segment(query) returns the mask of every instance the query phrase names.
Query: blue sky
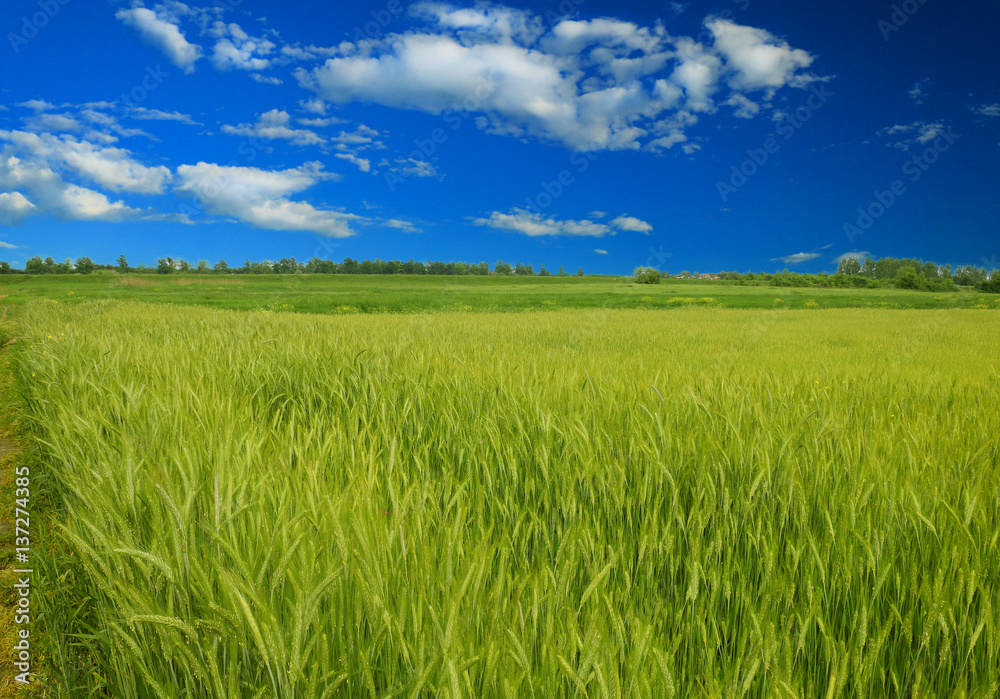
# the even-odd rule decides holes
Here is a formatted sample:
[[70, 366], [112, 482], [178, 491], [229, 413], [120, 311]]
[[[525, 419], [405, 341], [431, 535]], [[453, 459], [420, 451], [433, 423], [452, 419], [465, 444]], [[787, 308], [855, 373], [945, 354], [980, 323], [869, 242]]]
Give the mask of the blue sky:
[[843, 254], [920, 257], [944, 263], [999, 267], [1000, 85], [995, 35], [1000, 9], [995, 3], [728, 0], [646, 3], [568, 0], [533, 3], [368, 2], [305, 4], [258, 0], [218, 0], [214, 3], [11, 0], [5, 5], [0, 46], [0, 257], [20, 266], [32, 255], [153, 263], [159, 257], [229, 261], [318, 257], [522, 262], [596, 273], [624, 273], [644, 264], [669, 271], [766, 270], [831, 271]]

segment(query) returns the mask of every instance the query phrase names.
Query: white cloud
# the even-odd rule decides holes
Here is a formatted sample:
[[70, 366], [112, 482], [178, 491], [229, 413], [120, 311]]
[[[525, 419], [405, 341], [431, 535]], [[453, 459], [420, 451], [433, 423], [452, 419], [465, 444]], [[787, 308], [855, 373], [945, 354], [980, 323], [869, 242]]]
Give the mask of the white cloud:
[[[11, 154], [8, 146], [0, 157], [0, 188], [9, 192], [23, 190], [28, 192], [39, 213], [43, 211], [50, 212], [63, 219], [80, 220], [118, 221], [128, 218], [139, 217], [143, 212], [126, 206], [122, 201], [112, 202], [102, 193], [73, 184], [67, 183], [53, 170], [37, 160], [23, 160]], [[24, 207], [22, 202], [19, 207], [23, 213]], [[12, 199], [8, 204], [14, 204]]]
[[607, 216], [606, 212], [598, 210], [594, 210], [596, 211], [592, 211], [587, 215], [591, 218], [603, 219]]
[[250, 136], [270, 140], [279, 139], [288, 140], [296, 145], [313, 145], [325, 143], [325, 139], [312, 131], [304, 129], [296, 129], [289, 127], [290, 115], [284, 111], [274, 109], [260, 115], [254, 124], [222, 125], [221, 130], [225, 134]]
[[66, 114], [57, 114], [41, 113], [24, 120], [24, 125], [26, 129], [33, 131], [56, 132], [79, 132], [82, 128], [82, 124], [76, 119]]
[[334, 125], [347, 123], [347, 120], [330, 116], [332, 117], [316, 118], [302, 118], [296, 119], [300, 124], [316, 128], [322, 128]]
[[940, 122], [931, 123], [919, 121], [908, 125], [896, 125], [879, 130], [878, 135], [889, 139], [891, 146], [903, 151], [908, 151], [913, 145], [924, 145], [934, 140], [944, 132], [946, 126]]
[[855, 259], [864, 264], [865, 259], [871, 255], [871, 253], [867, 251], [855, 251], [851, 252], [845, 253], [834, 258], [834, 262], [839, 263], [847, 259]]
[[324, 101], [318, 98], [310, 98], [305, 100], [300, 100], [298, 103], [303, 111], [321, 116], [326, 116], [326, 105]]
[[87, 141], [79, 141], [70, 135], [36, 134], [19, 131], [0, 131], [0, 139], [11, 144], [12, 153], [23, 155], [49, 168], [65, 168], [107, 189], [148, 194], [160, 194], [171, 178], [170, 170], [165, 166], [147, 167], [134, 160], [127, 149], [99, 146]]
[[266, 76], [260, 73], [251, 73], [250, 76], [254, 81], [262, 84], [277, 85], [283, 84], [282, 80], [273, 76]]
[[770, 261], [780, 261], [786, 264], [796, 265], [813, 260], [821, 256], [819, 253], [797, 253], [790, 255], [773, 259]]
[[[275, 44], [269, 40], [251, 37], [235, 23], [227, 24], [217, 20], [209, 31], [210, 35], [218, 39], [214, 47], [211, 59], [214, 67], [221, 71], [231, 70], [260, 71], [270, 68], [273, 62], [267, 57], [275, 48]], [[267, 81], [271, 79], [259, 75], [259, 80]]]
[[170, 22], [168, 18], [159, 16], [155, 11], [142, 7], [137, 7], [130, 9], [121, 9], [115, 15], [117, 19], [137, 30], [143, 39], [163, 51], [171, 62], [186, 73], [193, 73], [195, 64], [202, 54], [201, 47], [187, 41], [176, 22]]
[[544, 216], [538, 213], [533, 213], [523, 209], [513, 208], [510, 213], [492, 212], [488, 218], [476, 218], [471, 221], [476, 225], [486, 226], [496, 229], [522, 233], [531, 237], [550, 236], [579, 236], [602, 237], [606, 235], [614, 235], [615, 231], [607, 225], [586, 220], [562, 220]]
[[601, 255], [607, 255], [609, 254], [607, 250], [601, 249], [594, 249], [594, 253]]
[[370, 160], [357, 156], [351, 153], [335, 153], [335, 157], [346, 160], [357, 166], [362, 172], [370, 172], [371, 166]]
[[0, 248], [7, 249], [18, 249], [24, 247], [12, 244], [5, 241], [0, 241]]
[[189, 125], [199, 125], [189, 115], [174, 111], [169, 112], [137, 106], [129, 109], [129, 116], [134, 119], [143, 120], [177, 121], [177, 122]]
[[355, 215], [327, 209], [318, 209], [307, 203], [290, 201], [287, 197], [332, 176], [322, 171], [322, 164], [308, 163], [300, 167], [281, 171], [267, 171], [256, 168], [227, 166], [199, 162], [195, 165], [183, 165], [177, 168], [178, 183], [176, 190], [195, 196], [203, 202], [209, 214], [234, 217], [257, 227], [271, 230], [308, 231], [332, 237], [345, 237], [353, 235], [350, 222], [361, 218]]
[[388, 227], [400, 230], [409, 233], [417, 233], [421, 232], [421, 229], [417, 228], [414, 224], [408, 221], [397, 219], [389, 219], [383, 224]]
[[698, 121], [696, 114], [715, 112], [717, 92], [744, 117], [753, 116], [758, 103], [743, 94], [760, 90], [767, 98], [783, 86], [802, 87], [819, 78], [802, 72], [815, 61], [813, 56], [762, 30], [711, 17], [706, 24], [715, 44], [706, 46], [689, 38], [669, 36], [661, 25], [650, 28], [610, 18], [583, 21], [564, 19], [547, 30], [539, 15], [483, 2], [470, 9], [437, 2], [419, 4], [413, 12], [427, 23], [425, 28], [354, 43], [344, 41], [320, 67], [295, 71], [300, 84], [328, 103], [362, 102], [438, 114], [451, 110], [477, 113], [476, 126], [495, 134], [555, 141], [575, 150], [632, 149], [647, 145], [666, 147], [685, 141], [684, 129]]
[[996, 103], [989, 105], [984, 105], [976, 110], [980, 115], [990, 117], [1000, 117], [1000, 103]]
[[773, 91], [788, 85], [803, 87], [814, 81], [816, 77], [800, 72], [813, 63], [814, 57], [805, 51], [793, 48], [766, 30], [740, 25], [724, 19], [709, 19], [705, 24], [714, 37], [714, 46], [726, 60], [726, 67], [729, 74], [728, 83], [735, 90], [764, 90]]
[[913, 100], [915, 104], [919, 105], [924, 103], [926, 95], [926, 90], [931, 83], [930, 78], [925, 78], [914, 84], [914, 85], [908, 92], [909, 97]]
[[760, 105], [741, 94], [735, 92], [724, 104], [735, 108], [734, 114], [739, 118], [752, 119], [760, 112]]
[[[24, 220], [28, 216], [37, 210], [37, 207], [21, 193], [16, 192], [0, 192], [0, 224], [7, 226], [20, 225]], [[0, 247], [15, 247], [5, 243], [0, 243]]]
[[621, 230], [626, 231], [639, 232], [648, 235], [652, 232], [653, 228], [650, 224], [637, 218], [629, 216], [623, 215], [611, 220], [611, 225]]
[[[434, 165], [424, 160], [409, 157], [405, 159], [397, 159], [394, 166], [390, 167], [390, 171], [398, 173], [405, 177], [434, 177], [438, 176], [438, 171]], [[380, 165], [384, 167], [390, 165], [384, 160]]]
[[34, 99], [25, 102], [17, 103], [16, 106], [28, 108], [36, 112], [41, 112], [50, 110], [56, 108], [54, 105], [43, 100]]

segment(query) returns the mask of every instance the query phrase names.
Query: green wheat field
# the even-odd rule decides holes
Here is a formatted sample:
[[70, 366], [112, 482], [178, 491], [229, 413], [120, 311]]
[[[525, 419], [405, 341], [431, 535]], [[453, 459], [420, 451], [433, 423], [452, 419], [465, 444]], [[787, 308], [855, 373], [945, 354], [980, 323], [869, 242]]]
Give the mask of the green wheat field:
[[64, 299], [27, 302], [16, 346], [18, 385], [43, 471], [34, 480], [53, 507], [35, 584], [51, 684], [61, 696], [164, 697], [991, 697], [1000, 687], [1000, 323], [996, 310], [758, 309], [703, 307], [317, 315], [105, 300], [66, 303]]

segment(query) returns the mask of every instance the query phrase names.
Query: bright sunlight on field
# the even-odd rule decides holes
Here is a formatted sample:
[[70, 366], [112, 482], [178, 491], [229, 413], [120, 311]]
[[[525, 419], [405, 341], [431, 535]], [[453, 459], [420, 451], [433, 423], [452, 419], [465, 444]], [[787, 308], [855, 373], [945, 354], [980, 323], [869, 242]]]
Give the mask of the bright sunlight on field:
[[94, 301], [72, 305], [38, 300], [26, 306], [19, 348], [21, 392], [52, 477], [44, 486], [57, 509], [63, 548], [41, 564], [38, 601], [59, 644], [46, 649], [75, 697], [98, 687], [115, 697], [525, 696], [990, 696], [1000, 683], [1000, 462], [998, 458], [1000, 329], [995, 311], [787, 310], [560, 310], [531, 313], [312, 316]]

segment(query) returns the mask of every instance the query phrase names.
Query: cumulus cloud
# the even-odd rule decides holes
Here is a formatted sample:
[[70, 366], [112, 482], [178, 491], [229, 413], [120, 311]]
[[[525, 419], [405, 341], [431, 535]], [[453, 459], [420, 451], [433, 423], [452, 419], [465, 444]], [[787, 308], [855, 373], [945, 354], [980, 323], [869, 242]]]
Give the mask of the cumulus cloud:
[[164, 166], [148, 167], [133, 159], [129, 150], [120, 148], [99, 146], [87, 141], [79, 141], [70, 135], [36, 134], [20, 131], [0, 131], [0, 139], [9, 143], [11, 152], [41, 163], [48, 167], [68, 170], [106, 189], [147, 194], [160, 194], [171, 178], [170, 170]]
[[471, 221], [476, 225], [485, 226], [500, 230], [522, 233], [531, 237], [552, 236], [580, 236], [599, 237], [616, 234], [610, 226], [588, 220], [562, 220], [514, 207], [509, 213], [493, 211], [488, 218], [475, 218]]
[[228, 134], [249, 136], [269, 140], [280, 139], [287, 140], [296, 145], [313, 145], [325, 143], [325, 139], [312, 131], [304, 129], [296, 129], [289, 126], [291, 118], [288, 112], [274, 109], [260, 115], [254, 124], [222, 125], [221, 131]]
[[714, 47], [725, 60], [728, 71], [728, 84], [735, 90], [763, 90], [772, 92], [784, 86], [803, 87], [815, 80], [815, 76], [801, 72], [813, 63], [815, 57], [803, 50], [795, 49], [766, 30], [740, 25], [724, 19], [711, 19], [706, 22], [706, 26], [714, 36]]
[[[274, 51], [276, 45], [269, 40], [251, 37], [236, 24], [216, 21], [208, 33], [217, 39], [211, 59], [214, 67], [220, 71], [232, 70], [261, 71], [270, 68], [273, 62], [266, 57]], [[270, 79], [259, 76], [265, 82]]]
[[351, 153], [335, 153], [335, 157], [348, 161], [355, 165], [363, 172], [370, 172], [371, 168], [370, 160], [355, 155]]
[[17, 209], [20, 221], [28, 214], [50, 212], [63, 219], [76, 220], [117, 221], [141, 216], [144, 212], [129, 207], [121, 201], [112, 202], [103, 193], [66, 182], [51, 168], [36, 160], [24, 160], [10, 154], [12, 149], [7, 147], [0, 156], [0, 188], [10, 194], [17, 194], [26, 199], [20, 192], [25, 190], [30, 195], [32, 208], [26, 207], [19, 197], [12, 196], [6, 200], [6, 206]]
[[188, 41], [173, 18], [162, 16], [155, 11], [142, 7], [137, 7], [130, 9], [121, 9], [115, 15], [117, 19], [138, 31], [142, 39], [163, 51], [171, 62], [186, 73], [193, 73], [195, 64], [202, 54], [201, 47]]
[[611, 225], [621, 230], [626, 231], [639, 232], [647, 235], [651, 233], [653, 229], [652, 225], [646, 222], [634, 217], [623, 215], [612, 220]]
[[[8, 226], [19, 225], [23, 223], [24, 219], [32, 213], [37, 210], [37, 207], [21, 193], [16, 192], [0, 192], [0, 224]], [[12, 247], [5, 243], [0, 243], [0, 247]]]
[[790, 255], [773, 259], [770, 261], [780, 261], [786, 264], [795, 265], [810, 261], [821, 256], [819, 253], [797, 253]]
[[364, 102], [437, 114], [460, 111], [477, 113], [476, 126], [496, 134], [556, 142], [576, 150], [667, 148], [688, 140], [683, 131], [723, 103], [732, 104], [743, 118], [755, 116], [759, 102], [746, 95], [758, 93], [766, 100], [782, 87], [805, 87], [818, 78], [805, 72], [815, 57], [766, 31], [717, 18], [706, 20], [710, 46], [685, 37], [670, 37], [661, 25], [650, 28], [611, 18], [560, 21], [550, 28], [531, 12], [483, 3], [467, 9], [436, 1], [418, 4], [412, 12], [425, 23], [424, 28], [358, 42], [342, 42], [320, 67], [296, 70], [297, 80], [325, 103]]
[[288, 197], [333, 176], [323, 172], [320, 163], [308, 163], [300, 167], [278, 171], [268, 171], [251, 167], [224, 166], [201, 162], [195, 165], [183, 165], [177, 168], [177, 191], [193, 195], [204, 203], [205, 209], [210, 214], [234, 217], [262, 229], [290, 231], [307, 231], [331, 237], [346, 237], [354, 234], [349, 222], [362, 218], [356, 215], [327, 209], [318, 209], [307, 203], [291, 201]]

